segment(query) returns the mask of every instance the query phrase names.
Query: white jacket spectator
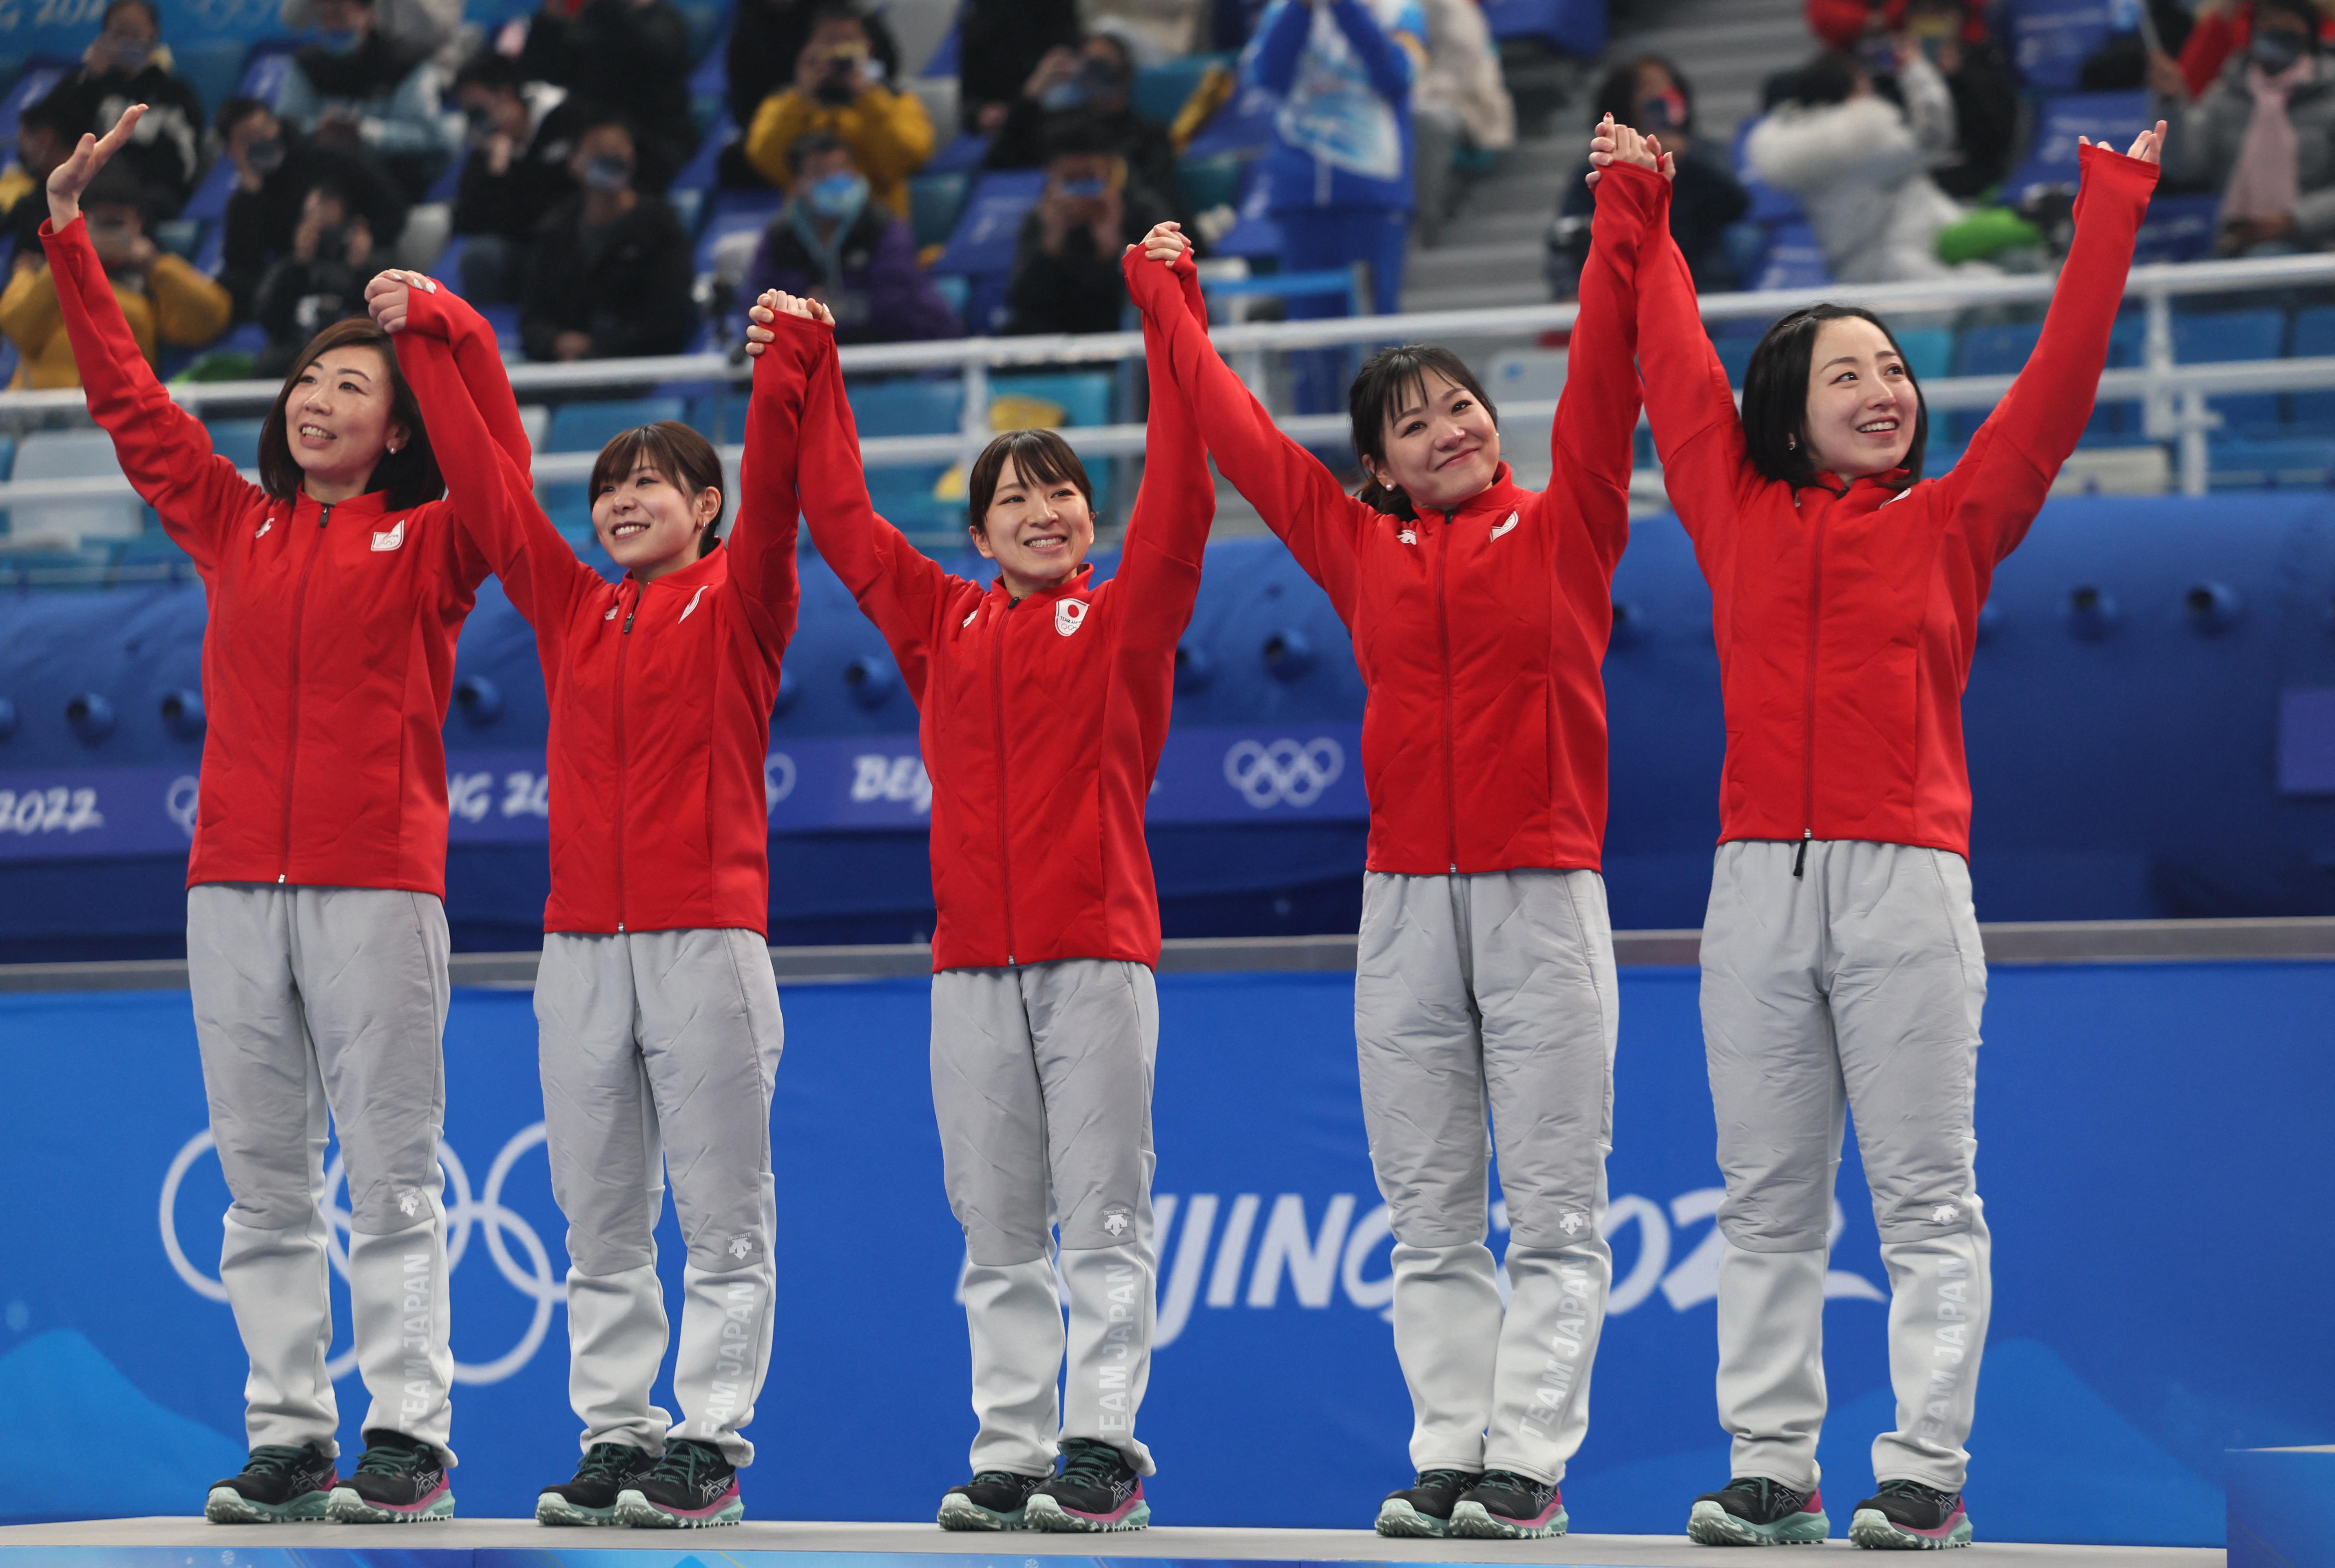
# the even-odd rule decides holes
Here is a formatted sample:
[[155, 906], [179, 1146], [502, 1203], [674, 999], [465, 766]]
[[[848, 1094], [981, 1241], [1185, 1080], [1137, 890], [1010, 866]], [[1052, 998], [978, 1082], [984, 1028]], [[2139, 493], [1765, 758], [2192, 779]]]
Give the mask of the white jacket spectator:
[[1935, 247], [1938, 231], [1964, 216], [1964, 209], [1942, 191], [1927, 172], [1955, 147], [1954, 108], [1945, 81], [1918, 51], [1907, 51], [1897, 73], [1904, 108], [1877, 94], [1863, 67], [1846, 54], [1827, 52], [1802, 70], [1782, 101], [1756, 126], [1747, 142], [1746, 158], [1758, 179], [1797, 196], [1822, 246], [1829, 270], [1842, 283], [1904, 281], [1945, 276], [1961, 270], [1938, 258]]
[[1207, 25], [1212, 7], [1203, 0], [1080, 0], [1079, 10], [1082, 30], [1088, 33], [1109, 33], [1126, 41], [1139, 68], [1165, 63], [1180, 56], [1204, 51], [1207, 42], [1203, 31]]
[[1447, 116], [1462, 127], [1470, 144], [1480, 150], [1504, 149], [1515, 144], [1515, 108], [1502, 77], [1498, 53], [1478, 0], [1422, 0], [1428, 28], [1428, 63], [1413, 89], [1414, 114]]

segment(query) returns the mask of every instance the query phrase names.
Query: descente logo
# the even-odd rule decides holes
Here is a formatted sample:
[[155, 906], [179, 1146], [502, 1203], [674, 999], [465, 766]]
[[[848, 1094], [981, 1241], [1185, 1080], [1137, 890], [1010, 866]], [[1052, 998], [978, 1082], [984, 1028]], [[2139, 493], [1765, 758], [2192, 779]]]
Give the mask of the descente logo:
[[[1382, 1204], [1362, 1212], [1355, 1194], [1333, 1194], [1311, 1219], [1303, 1195], [1277, 1194], [1267, 1206], [1264, 1194], [1154, 1195], [1154, 1234], [1161, 1270], [1155, 1348], [1168, 1347], [1187, 1329], [1196, 1310], [1274, 1309], [1282, 1303], [1284, 1281], [1300, 1308], [1328, 1309], [1341, 1292], [1352, 1308], [1391, 1317], [1393, 1282], [1388, 1253], [1392, 1242], [1389, 1209]], [[1615, 1274], [1605, 1308], [1609, 1317], [1634, 1311], [1658, 1292], [1673, 1312], [1683, 1313], [1715, 1300], [1724, 1240], [1714, 1221], [1725, 1191], [1715, 1186], [1682, 1194], [1665, 1205], [1638, 1195], [1623, 1195], [1612, 1201], [1598, 1229], [1615, 1244]], [[1826, 1297], [1885, 1302], [1886, 1293], [1861, 1274], [1834, 1268], [1825, 1276]], [[1673, 1263], [1678, 1233], [1709, 1223], [1694, 1247]], [[1491, 1206], [1492, 1231], [1509, 1229], [1504, 1200]], [[1836, 1201], [1830, 1230], [1836, 1241], [1846, 1219]], [[1509, 1288], [1504, 1266], [1497, 1277], [1504, 1302]], [[1489, 1243], [1497, 1257], [1506, 1242], [1497, 1234]]]

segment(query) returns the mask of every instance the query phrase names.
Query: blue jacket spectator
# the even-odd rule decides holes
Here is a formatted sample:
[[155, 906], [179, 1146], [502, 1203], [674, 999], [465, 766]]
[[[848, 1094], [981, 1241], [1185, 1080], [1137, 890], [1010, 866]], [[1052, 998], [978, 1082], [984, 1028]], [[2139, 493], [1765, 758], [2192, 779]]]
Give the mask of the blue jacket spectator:
[[451, 162], [458, 145], [441, 121], [436, 74], [428, 62], [392, 43], [375, 30], [373, 0], [315, 0], [320, 41], [295, 53], [276, 108], [278, 115], [324, 145], [360, 144], [390, 167], [410, 196], [418, 199]]
[[906, 223], [870, 196], [867, 181], [853, 163], [848, 145], [832, 132], [814, 132], [799, 140], [787, 157], [794, 173], [789, 202], [763, 234], [747, 275], [743, 297], [749, 305], [771, 288], [824, 302], [836, 318], [835, 336], [844, 344], [962, 337], [964, 328], [919, 265], [913, 233]]

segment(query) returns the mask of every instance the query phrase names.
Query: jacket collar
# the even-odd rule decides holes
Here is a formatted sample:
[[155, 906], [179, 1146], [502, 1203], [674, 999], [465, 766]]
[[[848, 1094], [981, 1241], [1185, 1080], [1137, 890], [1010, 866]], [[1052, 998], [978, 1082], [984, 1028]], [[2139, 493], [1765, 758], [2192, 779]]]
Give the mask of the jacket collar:
[[[334, 518], [353, 523], [360, 520], [380, 518], [389, 515], [385, 491], [368, 491], [347, 500], [331, 504]], [[295, 498], [294, 516], [302, 518], [321, 515], [325, 506], [304, 489]]]
[[[1079, 568], [1053, 587], [1032, 590], [1024, 602], [1050, 602], [1071, 593], [1090, 588], [1092, 571], [1091, 562], [1082, 562]], [[1001, 609], [1011, 603], [1001, 572], [993, 580], [986, 597], [996, 602]]]
[[[1490, 485], [1449, 510], [1449, 520], [1453, 523], [1483, 516], [1492, 516], [1520, 508], [1533, 496], [1515, 484], [1509, 464], [1502, 461]], [[1420, 514], [1432, 520], [1443, 520], [1447, 515], [1443, 508], [1427, 508]]]
[[620, 586], [630, 587], [638, 596], [649, 592], [688, 592], [720, 579], [726, 571], [726, 546], [717, 548], [684, 567], [644, 585], [627, 572], [620, 581]]

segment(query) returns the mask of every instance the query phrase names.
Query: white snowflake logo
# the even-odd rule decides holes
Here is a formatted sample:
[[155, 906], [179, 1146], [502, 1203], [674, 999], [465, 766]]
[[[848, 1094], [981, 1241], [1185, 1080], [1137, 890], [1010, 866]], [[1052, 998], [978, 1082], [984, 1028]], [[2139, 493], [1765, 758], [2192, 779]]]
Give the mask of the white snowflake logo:
[[1960, 1211], [1957, 1205], [1951, 1203], [1945, 1203], [1937, 1205], [1933, 1211], [1931, 1216], [1933, 1222], [1941, 1224], [1952, 1223], [1958, 1217]]
[[732, 1255], [741, 1260], [750, 1254], [752, 1249], [752, 1242], [750, 1236], [742, 1234], [733, 1237], [727, 1249]]

